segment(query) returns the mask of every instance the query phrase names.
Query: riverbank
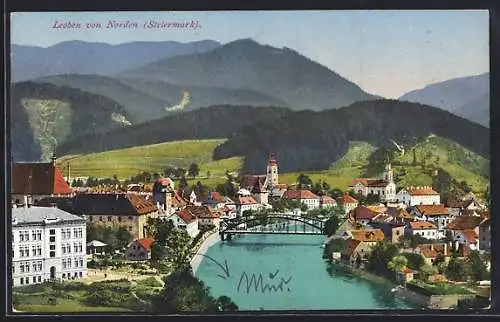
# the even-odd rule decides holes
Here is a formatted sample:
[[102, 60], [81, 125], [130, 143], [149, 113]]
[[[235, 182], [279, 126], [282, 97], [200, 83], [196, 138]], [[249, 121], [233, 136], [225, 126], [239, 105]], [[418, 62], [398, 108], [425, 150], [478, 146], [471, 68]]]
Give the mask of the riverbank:
[[428, 297], [398, 286], [399, 285], [383, 277], [376, 275], [365, 270], [357, 269], [351, 266], [344, 264], [340, 261], [332, 261], [331, 263], [335, 269], [340, 269], [346, 272], [356, 275], [356, 276], [375, 283], [383, 285], [395, 290], [394, 294], [400, 298], [422, 308], [428, 307], [429, 299]]
[[204, 239], [200, 246], [196, 251], [194, 256], [192, 257], [190, 261], [190, 265], [192, 269], [193, 274], [195, 274], [199, 266], [203, 259], [203, 256], [207, 251], [210, 247], [216, 244], [221, 241], [218, 231], [214, 231]]

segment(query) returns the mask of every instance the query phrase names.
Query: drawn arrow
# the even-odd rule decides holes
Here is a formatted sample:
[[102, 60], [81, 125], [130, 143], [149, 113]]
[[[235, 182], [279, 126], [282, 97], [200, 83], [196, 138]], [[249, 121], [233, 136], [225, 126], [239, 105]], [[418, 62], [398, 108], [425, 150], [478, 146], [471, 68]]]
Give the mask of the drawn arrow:
[[211, 257], [207, 255], [196, 253], [195, 256], [198, 255], [208, 258], [221, 268], [224, 272], [226, 276], [218, 274], [218, 276], [224, 279], [229, 278], [230, 276], [229, 270], [228, 267], [227, 260], [224, 260], [224, 265], [223, 265]]

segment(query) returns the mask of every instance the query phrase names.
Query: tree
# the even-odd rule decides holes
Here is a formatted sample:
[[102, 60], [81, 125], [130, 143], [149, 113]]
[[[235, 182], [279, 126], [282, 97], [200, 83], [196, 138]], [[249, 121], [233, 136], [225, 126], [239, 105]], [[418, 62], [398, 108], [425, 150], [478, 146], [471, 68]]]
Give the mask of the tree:
[[299, 189], [309, 189], [312, 185], [313, 183], [309, 176], [302, 174], [300, 174], [297, 179], [297, 185]]
[[470, 264], [471, 272], [471, 276], [474, 281], [478, 281], [490, 279], [486, 264], [485, 264], [478, 251], [471, 251], [467, 259], [469, 266]]
[[332, 253], [337, 252], [342, 252], [345, 246], [346, 240], [342, 238], [334, 238], [336, 239], [331, 239], [327, 245], [325, 246], [324, 251], [323, 258], [327, 259], [331, 259], [331, 257]]
[[183, 175], [180, 180], [178, 189], [178, 193], [183, 197], [185, 196], [185, 192], [188, 186], [188, 184], [187, 180]]
[[192, 178], [196, 177], [199, 173], [199, 166], [195, 163], [191, 163], [188, 169], [188, 175], [192, 177]]
[[167, 237], [166, 244], [166, 249], [169, 261], [172, 263], [174, 268], [181, 268], [185, 266], [189, 266], [188, 259], [189, 259], [190, 251], [189, 247], [191, 239], [185, 230], [174, 228]]
[[209, 171], [206, 172], [206, 177], [209, 178], [211, 177], [211, 172]]
[[219, 297], [218, 297], [215, 303], [215, 305], [218, 311], [223, 312], [235, 312], [239, 310], [238, 306], [228, 297], [226, 296], [221, 296]]
[[406, 257], [408, 261], [408, 267], [415, 270], [420, 270], [421, 268], [425, 263], [425, 261], [422, 255], [415, 253], [403, 253], [402, 256]]
[[307, 211], [309, 209], [307, 205], [305, 203], [301, 203], [300, 208], [301, 211]]
[[337, 199], [343, 196], [344, 194], [344, 193], [341, 189], [337, 188], [334, 188], [329, 191], [329, 194], [332, 198]]
[[388, 268], [396, 273], [396, 281], [399, 273], [405, 268], [407, 267], [408, 261], [406, 257], [402, 256], [394, 256], [388, 263]]
[[131, 241], [132, 241], [133, 237], [131, 233], [124, 227], [122, 226], [118, 228], [116, 234], [117, 243], [116, 247], [121, 249], [126, 248]]
[[156, 242], [161, 245], [166, 245], [167, 239], [170, 234], [175, 227], [171, 220], [169, 220], [162, 218], [155, 218], [149, 217], [147, 220], [145, 227], [146, 235], [152, 236], [155, 241]]
[[364, 203], [368, 205], [372, 204], [376, 204], [380, 203], [380, 196], [377, 194], [369, 193], [365, 198], [365, 199]]
[[152, 264], [156, 264], [160, 262], [164, 259], [166, 258], [167, 254], [166, 248], [162, 245], [159, 243], [155, 241], [151, 246], [151, 258], [150, 260]]
[[459, 259], [456, 255], [453, 255], [445, 271], [446, 277], [451, 280], [458, 281], [466, 281], [470, 275], [471, 271], [469, 264], [463, 260]]
[[438, 269], [434, 266], [433, 266], [426, 264], [422, 266], [419, 271], [420, 277], [421, 277], [423, 281], [427, 281], [429, 277], [438, 273]]
[[440, 264], [445, 263], [445, 257], [443, 253], [438, 253], [435, 259], [434, 258], [433, 266], [439, 267]]
[[445, 239], [444, 239], [446, 243], [450, 243], [454, 241], [452, 232], [450, 231], [452, 230], [446, 230], [445, 235]]
[[382, 241], [373, 246], [373, 247], [368, 258], [366, 268], [370, 271], [374, 273], [386, 276], [392, 276], [392, 271], [388, 268], [388, 264], [398, 253], [398, 247], [395, 245], [387, 241]]
[[163, 175], [167, 177], [175, 176], [176, 174], [176, 169], [172, 167], [168, 167], [163, 170]]
[[340, 218], [336, 215], [331, 215], [325, 223], [324, 225], [323, 232], [323, 233], [329, 237], [335, 234], [340, 224]]

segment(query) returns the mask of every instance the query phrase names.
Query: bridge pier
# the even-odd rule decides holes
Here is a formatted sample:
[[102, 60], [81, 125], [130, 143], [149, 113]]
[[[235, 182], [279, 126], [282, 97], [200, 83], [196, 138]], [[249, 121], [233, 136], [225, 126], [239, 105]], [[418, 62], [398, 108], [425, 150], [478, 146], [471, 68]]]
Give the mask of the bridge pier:
[[232, 240], [232, 234], [227, 234], [227, 240], [230, 241]]
[[220, 232], [220, 235], [221, 241], [225, 241], [225, 236], [224, 232]]

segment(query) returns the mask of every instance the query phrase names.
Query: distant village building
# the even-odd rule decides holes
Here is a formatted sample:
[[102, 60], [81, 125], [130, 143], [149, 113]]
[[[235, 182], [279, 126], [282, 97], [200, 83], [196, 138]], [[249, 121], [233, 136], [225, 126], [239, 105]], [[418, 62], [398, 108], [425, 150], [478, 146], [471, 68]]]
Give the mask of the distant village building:
[[202, 205], [205, 205], [210, 207], [213, 209], [223, 209], [227, 206], [235, 203], [234, 202], [234, 201], [228, 197], [223, 195], [218, 192], [212, 191], [213, 192], [209, 192], [209, 194], [206, 200], [202, 202]]
[[488, 218], [477, 216], [458, 216], [446, 226], [446, 230], [451, 232], [454, 241], [458, 241], [459, 244], [465, 244], [472, 250], [476, 250], [480, 249], [480, 241], [479, 237], [480, 231], [480, 227], [483, 222], [488, 221]]
[[349, 213], [359, 205], [359, 204], [358, 200], [347, 194], [345, 194], [340, 198], [340, 202], [344, 209], [344, 211], [346, 215]]
[[337, 203], [334, 199], [329, 196], [325, 195], [324, 195], [320, 197], [320, 208], [324, 209], [329, 208], [337, 207]]
[[419, 205], [433, 205], [440, 204], [440, 194], [434, 190], [429, 186], [409, 186], [411, 187], [404, 188], [399, 191], [396, 196], [397, 201], [404, 204], [408, 207]]
[[426, 221], [430, 221], [436, 224], [438, 230], [438, 234], [437, 238], [440, 239], [445, 237], [445, 226], [451, 222], [455, 217], [449, 213], [447, 208], [440, 204], [441, 205], [420, 205], [414, 206], [409, 208], [409, 213], [417, 220]]
[[86, 277], [87, 273], [86, 254], [86, 224], [85, 219], [53, 207], [35, 207], [26, 205], [12, 209], [12, 271], [13, 285], [17, 286], [40, 283], [50, 280], [57, 280], [78, 279]]
[[125, 253], [126, 260], [137, 261], [147, 260], [151, 259], [151, 251], [154, 240], [151, 236], [147, 238], [139, 239], [134, 241], [130, 243]]
[[371, 221], [377, 214], [372, 211], [368, 208], [364, 206], [358, 206], [352, 210], [348, 215], [349, 220], [353, 222], [362, 226], [364, 226], [368, 225]]
[[40, 199], [47, 197], [69, 197], [73, 196], [74, 192], [65, 180], [61, 171], [55, 164], [55, 157], [51, 163], [14, 163], [12, 166], [11, 198], [13, 203], [20, 204], [27, 202], [33, 205], [37, 203]]
[[467, 211], [480, 211], [485, 209], [484, 205], [483, 205], [474, 199], [460, 200], [462, 199], [452, 199], [447, 202], [446, 205], [451, 213], [453, 213], [458, 216], [462, 215], [467, 214]]
[[106, 227], [122, 227], [128, 230], [132, 235], [136, 239], [147, 237], [145, 234], [144, 227], [149, 217], [158, 217], [158, 209], [151, 201], [145, 200], [142, 196], [133, 194], [99, 193], [94, 193], [90, 194], [80, 194], [75, 197], [74, 202], [74, 207], [76, 214], [85, 215], [90, 225]]
[[435, 240], [438, 239], [438, 229], [436, 225], [431, 222], [423, 221], [413, 221], [408, 223], [407, 230], [408, 234], [410, 235], [423, 237], [427, 239], [431, 239]]
[[182, 229], [186, 231], [190, 237], [194, 238], [199, 232], [199, 222], [197, 218], [189, 212], [184, 210], [181, 210], [176, 212], [171, 216], [169, 218], [173, 223], [176, 228]]
[[379, 242], [384, 240], [385, 236], [383, 232], [379, 229], [365, 229], [361, 230], [354, 230], [346, 232], [350, 237], [347, 241], [343, 250], [341, 253], [341, 260], [345, 263], [349, 265], [354, 266], [365, 261], [368, 257], [371, 251], [373, 246]]
[[395, 200], [396, 196], [396, 186], [393, 179], [393, 171], [389, 162], [385, 168], [382, 178], [373, 179], [367, 178], [360, 178], [355, 180], [352, 189], [355, 193], [365, 196], [371, 194], [378, 195], [381, 201], [391, 202]]
[[87, 251], [87, 255], [101, 255], [105, 253], [105, 248], [109, 245], [107, 244], [97, 240], [91, 240], [93, 241], [87, 243], [86, 247]]
[[186, 206], [183, 210], [188, 212], [194, 216], [198, 219], [198, 224], [199, 228], [205, 227], [209, 227], [214, 226], [218, 228], [219, 227], [221, 214], [220, 209], [216, 210], [211, 208], [207, 206], [197, 206], [191, 205], [193, 206]]
[[309, 210], [316, 209], [320, 207], [320, 197], [319, 197], [310, 191], [308, 190], [287, 190], [283, 196], [283, 199], [300, 202], [301, 204], [305, 204]]
[[369, 226], [373, 227], [373, 228], [382, 230], [384, 234], [386, 239], [391, 241], [391, 243], [398, 243], [405, 234], [405, 228], [406, 224], [404, 219], [400, 217], [394, 217], [390, 215], [386, 214], [379, 214], [374, 217], [370, 220]]
[[262, 205], [256, 201], [249, 191], [245, 189], [240, 189], [237, 194], [237, 196], [234, 201], [236, 207], [236, 211], [239, 216], [242, 216], [244, 212], [248, 210], [255, 211], [262, 209]]

